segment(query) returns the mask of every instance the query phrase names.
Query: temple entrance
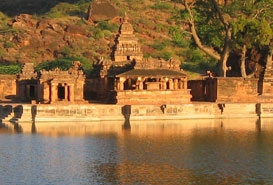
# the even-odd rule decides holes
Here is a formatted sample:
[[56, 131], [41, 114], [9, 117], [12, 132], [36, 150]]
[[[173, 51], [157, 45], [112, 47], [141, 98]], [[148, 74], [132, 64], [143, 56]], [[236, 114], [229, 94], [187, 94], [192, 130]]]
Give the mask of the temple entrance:
[[62, 100], [65, 99], [65, 87], [63, 87], [60, 83], [58, 86], [58, 100]]
[[29, 92], [29, 97], [31, 98], [35, 98], [35, 86], [34, 85], [30, 85]]

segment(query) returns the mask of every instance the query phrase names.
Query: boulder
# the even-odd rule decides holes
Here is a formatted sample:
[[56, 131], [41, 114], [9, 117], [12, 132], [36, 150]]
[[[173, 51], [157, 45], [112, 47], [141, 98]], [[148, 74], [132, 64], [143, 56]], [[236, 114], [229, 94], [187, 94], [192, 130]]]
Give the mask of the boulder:
[[87, 20], [91, 22], [97, 22], [99, 21], [110, 20], [117, 16], [118, 16], [118, 12], [116, 7], [112, 4], [111, 4], [109, 0], [93, 0], [90, 5], [88, 9], [88, 11]]

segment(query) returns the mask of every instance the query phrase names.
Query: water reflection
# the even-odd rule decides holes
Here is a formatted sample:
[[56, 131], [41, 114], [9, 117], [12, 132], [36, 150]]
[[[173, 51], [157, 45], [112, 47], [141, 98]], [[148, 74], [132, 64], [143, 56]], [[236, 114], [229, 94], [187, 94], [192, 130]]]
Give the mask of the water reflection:
[[[273, 119], [240, 119], [208, 120], [199, 120], [145, 121], [130, 121], [130, 129], [124, 129], [124, 122], [62, 123], [19, 123], [23, 134], [0, 134], [0, 143], [1, 147], [0, 154], [0, 167], [5, 170], [0, 175], [1, 184], [211, 184], [273, 184], [273, 147]], [[0, 130], [11, 130], [12, 126], [3, 125]]]

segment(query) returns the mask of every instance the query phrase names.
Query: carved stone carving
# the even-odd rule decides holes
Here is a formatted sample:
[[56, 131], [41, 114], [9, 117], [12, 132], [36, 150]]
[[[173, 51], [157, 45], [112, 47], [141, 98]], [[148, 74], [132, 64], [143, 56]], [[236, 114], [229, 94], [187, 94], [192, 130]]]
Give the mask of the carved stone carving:
[[38, 75], [37, 76], [37, 72], [34, 71], [34, 68], [33, 63], [25, 63], [22, 69], [22, 71], [20, 75], [19, 76], [20, 80], [26, 80], [37, 79]]

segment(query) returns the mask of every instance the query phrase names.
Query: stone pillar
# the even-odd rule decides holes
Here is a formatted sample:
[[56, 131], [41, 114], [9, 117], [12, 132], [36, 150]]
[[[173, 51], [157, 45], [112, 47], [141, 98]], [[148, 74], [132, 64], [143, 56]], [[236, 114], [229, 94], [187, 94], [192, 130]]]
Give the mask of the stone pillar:
[[183, 85], [184, 89], [187, 89], [187, 78], [185, 78], [187, 77], [183, 78]]
[[161, 80], [161, 90], [166, 90], [167, 88], [167, 84], [166, 83], [168, 82], [168, 78], [164, 78], [162, 79]]
[[114, 83], [114, 90], [118, 90], [119, 88], [119, 83], [117, 78], [115, 78]]
[[49, 86], [47, 82], [42, 82], [41, 89], [42, 95], [41, 93], [42, 101], [45, 103], [49, 103], [50, 99], [50, 94], [51, 94]]
[[144, 79], [143, 79], [140, 77], [137, 78], [138, 88], [139, 90], [143, 90], [143, 85]]
[[42, 85], [39, 83], [37, 83], [37, 103], [39, 103], [44, 100], [41, 99], [43, 99], [42, 94]]
[[69, 97], [68, 90], [68, 85], [65, 84], [64, 87], [64, 100], [67, 101], [69, 100], [69, 98], [68, 95]]
[[169, 79], [169, 89], [172, 90], [174, 89], [174, 86], [173, 79]]
[[80, 84], [80, 99], [81, 101], [84, 100], [84, 83], [85, 85], [84, 81], [82, 81], [78, 84]]
[[184, 79], [182, 77], [179, 81], [179, 89], [184, 89]]
[[75, 99], [74, 90], [74, 84], [72, 84], [69, 86], [70, 88], [69, 90], [70, 100], [73, 104]]
[[57, 85], [53, 84], [51, 84], [51, 94], [50, 92], [51, 96], [50, 100], [51, 98], [51, 103], [53, 103], [57, 100], [58, 96], [58, 92], [56, 91], [58, 91], [57, 87], [58, 89]]
[[178, 89], [178, 79], [174, 79], [174, 88], [175, 90]]
[[124, 82], [127, 80], [124, 78], [120, 78], [118, 84], [118, 90], [124, 90]]

